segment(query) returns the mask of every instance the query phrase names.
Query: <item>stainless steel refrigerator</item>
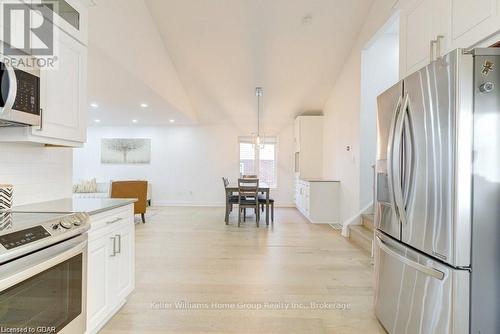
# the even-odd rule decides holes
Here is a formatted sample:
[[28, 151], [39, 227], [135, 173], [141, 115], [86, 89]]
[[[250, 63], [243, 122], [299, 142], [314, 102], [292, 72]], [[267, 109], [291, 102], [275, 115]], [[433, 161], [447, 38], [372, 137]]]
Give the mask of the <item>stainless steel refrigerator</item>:
[[500, 49], [486, 48], [467, 51], [458, 49], [404, 79], [378, 97], [377, 130], [378, 135], [376, 172], [375, 231], [375, 313], [381, 324], [390, 334], [458, 334], [462, 333], [485, 334], [500, 334]]

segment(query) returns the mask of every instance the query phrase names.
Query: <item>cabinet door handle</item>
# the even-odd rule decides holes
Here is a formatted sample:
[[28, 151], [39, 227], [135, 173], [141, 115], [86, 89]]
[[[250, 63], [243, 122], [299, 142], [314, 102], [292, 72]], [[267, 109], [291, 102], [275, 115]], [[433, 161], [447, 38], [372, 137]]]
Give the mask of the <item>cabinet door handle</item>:
[[106, 224], [113, 224], [118, 222], [124, 219], [120, 217], [121, 218], [117, 218], [111, 221], [106, 222]]
[[436, 55], [437, 59], [440, 59], [442, 57], [441, 52], [441, 42], [444, 38], [444, 36], [442, 35], [438, 35], [436, 41]]
[[112, 239], [113, 247], [113, 251], [111, 255], [109, 256], [112, 257], [116, 256], [117, 252], [116, 251], [116, 238], [114, 237], [110, 237], [111, 241]]
[[435, 47], [437, 43], [437, 40], [431, 40], [430, 43], [430, 57], [429, 62], [431, 62], [435, 60]]
[[115, 236], [118, 240], [118, 251], [115, 253], [120, 254], [121, 252], [121, 236], [122, 235], [118, 234]]

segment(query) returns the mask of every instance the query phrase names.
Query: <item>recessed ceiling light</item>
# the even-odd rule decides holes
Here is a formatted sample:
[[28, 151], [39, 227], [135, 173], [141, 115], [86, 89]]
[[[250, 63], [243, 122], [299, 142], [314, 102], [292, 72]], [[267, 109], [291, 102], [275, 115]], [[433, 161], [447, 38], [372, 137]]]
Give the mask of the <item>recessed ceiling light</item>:
[[138, 123], [138, 120], [137, 119], [133, 119], [132, 122], [134, 123]]
[[102, 121], [99, 119], [95, 119], [94, 121], [95, 123], [99, 123]]
[[97, 108], [100, 106], [96, 103], [92, 103], [89, 105], [93, 108]]
[[175, 123], [175, 120], [174, 119], [170, 119], [169, 122], [171, 123]]
[[140, 107], [145, 108], [149, 107], [148, 106], [148, 104], [146, 103], [142, 103], [141, 102]]

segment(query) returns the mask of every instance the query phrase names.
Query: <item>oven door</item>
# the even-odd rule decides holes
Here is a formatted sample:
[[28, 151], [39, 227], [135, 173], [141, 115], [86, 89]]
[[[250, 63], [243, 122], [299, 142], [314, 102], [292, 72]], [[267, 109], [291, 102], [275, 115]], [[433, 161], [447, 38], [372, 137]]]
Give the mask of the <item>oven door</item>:
[[80, 334], [86, 331], [86, 293], [87, 235], [85, 234], [7, 263], [0, 266], [0, 323], [3, 330], [10, 330], [9, 332]]

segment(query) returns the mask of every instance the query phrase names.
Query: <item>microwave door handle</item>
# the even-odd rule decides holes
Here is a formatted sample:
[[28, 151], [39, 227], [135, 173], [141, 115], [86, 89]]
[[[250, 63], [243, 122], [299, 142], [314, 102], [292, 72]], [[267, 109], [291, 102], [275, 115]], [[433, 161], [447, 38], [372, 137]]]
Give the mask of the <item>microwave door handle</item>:
[[395, 142], [395, 132], [398, 122], [401, 108], [402, 100], [401, 96], [400, 96], [396, 105], [391, 122], [389, 136], [388, 140], [387, 159], [388, 184], [390, 192], [389, 198], [392, 206], [397, 217], [399, 218], [399, 215], [394, 194], [394, 174], [393, 165]]
[[4, 108], [7, 112], [13, 108], [17, 94], [17, 81], [15, 71], [11, 66], [5, 65], [5, 62], [4, 64], [7, 74], [9, 83], [8, 92], [7, 98], [5, 103]]
[[83, 252], [86, 253], [87, 243], [87, 235], [82, 235], [71, 240], [71, 242], [67, 241], [62, 243], [37, 252], [6, 264], [0, 266], [0, 292], [5, 290], [21, 282], [47, 270]]
[[40, 124], [38, 129], [35, 130], [39, 131], [43, 131], [44, 120], [43, 109], [44, 108], [40, 108]]

